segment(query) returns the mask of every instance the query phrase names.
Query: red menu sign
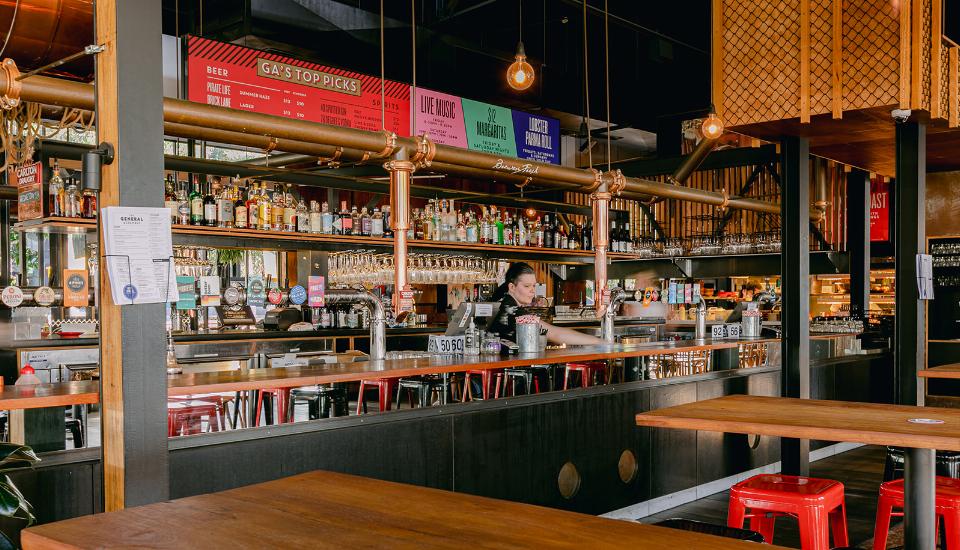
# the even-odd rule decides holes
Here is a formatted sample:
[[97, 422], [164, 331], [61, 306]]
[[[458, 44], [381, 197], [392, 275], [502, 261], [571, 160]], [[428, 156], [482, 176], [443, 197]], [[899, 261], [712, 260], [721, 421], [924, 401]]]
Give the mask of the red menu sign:
[[889, 205], [890, 193], [889, 182], [882, 179], [876, 179], [871, 181], [871, 187], [870, 200], [871, 204], [870, 213], [870, 241], [889, 241], [890, 237], [889, 225], [890, 215], [890, 203]]
[[[379, 78], [295, 59], [227, 43], [196, 37], [187, 37], [188, 100], [196, 102], [321, 123], [367, 130], [381, 130], [381, 99]], [[385, 87], [385, 128], [402, 136], [410, 135], [410, 85], [386, 80]]]

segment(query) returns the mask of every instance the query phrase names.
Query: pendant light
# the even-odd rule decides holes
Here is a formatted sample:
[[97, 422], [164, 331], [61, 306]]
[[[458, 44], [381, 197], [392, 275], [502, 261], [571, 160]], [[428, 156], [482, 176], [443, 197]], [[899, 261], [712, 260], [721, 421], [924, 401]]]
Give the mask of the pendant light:
[[509, 67], [507, 71], [507, 81], [509, 86], [514, 89], [520, 91], [528, 89], [533, 83], [535, 79], [535, 75], [533, 67], [526, 61], [526, 57], [522, 39], [522, 0], [519, 0], [519, 7], [520, 39], [518, 43], [514, 62]]
[[704, 138], [714, 140], [720, 138], [724, 131], [724, 123], [718, 116], [715, 111], [715, 108], [711, 105], [710, 111], [707, 117], [703, 121], [701, 125], [701, 133]]

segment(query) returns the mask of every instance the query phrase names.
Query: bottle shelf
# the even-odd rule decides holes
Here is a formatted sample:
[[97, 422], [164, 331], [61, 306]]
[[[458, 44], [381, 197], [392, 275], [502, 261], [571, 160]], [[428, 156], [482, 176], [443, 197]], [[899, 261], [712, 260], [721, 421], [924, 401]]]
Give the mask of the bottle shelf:
[[[339, 250], [355, 248], [380, 248], [386, 250], [393, 249], [393, 238], [273, 231], [173, 224], [172, 229], [174, 244], [220, 247], [225, 248], [256, 248], [275, 247], [289, 250], [301, 248], [332, 250]], [[447, 241], [430, 241], [411, 239], [407, 243], [412, 250], [442, 250], [447, 252], [515, 258], [566, 260], [585, 260], [594, 258], [594, 251], [530, 247]], [[96, 230], [96, 220], [79, 218], [44, 218], [15, 224], [14, 229], [18, 231], [49, 233], [82, 233]], [[611, 260], [636, 260], [635, 254], [607, 253]]]

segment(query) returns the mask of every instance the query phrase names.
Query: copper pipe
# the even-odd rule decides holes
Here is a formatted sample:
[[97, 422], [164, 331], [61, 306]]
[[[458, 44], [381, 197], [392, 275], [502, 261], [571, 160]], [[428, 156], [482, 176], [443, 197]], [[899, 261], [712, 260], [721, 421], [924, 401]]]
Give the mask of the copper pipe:
[[718, 140], [704, 137], [696, 146], [694, 150], [686, 156], [668, 179], [672, 183], [676, 185], [683, 184], [692, 173], [697, 170], [710, 153], [715, 147]]
[[[367, 151], [375, 158], [387, 157], [399, 149], [405, 149], [409, 157], [419, 151], [418, 138], [399, 138], [388, 132], [376, 132], [328, 125], [196, 103], [170, 98], [164, 98], [164, 116], [166, 122], [195, 127], [202, 127], [211, 132], [227, 132], [265, 136], [266, 141], [285, 140], [292, 153], [293, 141]], [[626, 178], [616, 171], [600, 174], [594, 171], [507, 158], [482, 152], [436, 144], [434, 161], [516, 175], [539, 177], [542, 185], [550, 185], [550, 181], [573, 184], [586, 191], [597, 189], [600, 182], [613, 188], [624, 183], [624, 190], [634, 195], [663, 197], [770, 213], [779, 213], [779, 205], [752, 199], [729, 198], [720, 193], [691, 189], [640, 178]], [[23, 100], [59, 106], [89, 109], [93, 108], [93, 88], [89, 85], [36, 75], [19, 82], [13, 82], [14, 73], [3, 71], [0, 75], [0, 95], [13, 94]], [[234, 143], [246, 138], [222, 133], [223, 143]], [[18, 84], [23, 86], [16, 95]]]
[[606, 306], [604, 297], [607, 286], [607, 253], [609, 242], [609, 209], [611, 194], [604, 189], [591, 195], [593, 211], [593, 244], [595, 255], [594, 263], [595, 273], [595, 308], [598, 319], [604, 315]]
[[[32, 70], [79, 52], [94, 42], [93, 21], [93, 0], [0, 0], [0, 37], [7, 36], [1, 47], [4, 55], [20, 60], [24, 70]], [[56, 73], [85, 80], [93, 78], [93, 57], [87, 57], [74, 60], [58, 68]]]
[[412, 293], [408, 280], [407, 256], [410, 203], [410, 184], [411, 176], [415, 169], [414, 163], [408, 160], [405, 151], [401, 149], [392, 160], [384, 164], [384, 168], [390, 173], [390, 189], [391, 221], [394, 237], [394, 269], [395, 275], [393, 301], [395, 315], [398, 322], [403, 322], [409, 314], [414, 312]]

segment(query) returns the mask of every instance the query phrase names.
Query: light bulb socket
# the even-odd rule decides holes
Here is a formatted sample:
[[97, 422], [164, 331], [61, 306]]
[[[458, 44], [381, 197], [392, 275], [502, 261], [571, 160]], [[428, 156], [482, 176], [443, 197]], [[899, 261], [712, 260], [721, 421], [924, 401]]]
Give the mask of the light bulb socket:
[[517, 46], [516, 53], [515, 57], [519, 60], [520, 59], [526, 59], [526, 56], [524, 46], [522, 41], [519, 41]]

